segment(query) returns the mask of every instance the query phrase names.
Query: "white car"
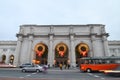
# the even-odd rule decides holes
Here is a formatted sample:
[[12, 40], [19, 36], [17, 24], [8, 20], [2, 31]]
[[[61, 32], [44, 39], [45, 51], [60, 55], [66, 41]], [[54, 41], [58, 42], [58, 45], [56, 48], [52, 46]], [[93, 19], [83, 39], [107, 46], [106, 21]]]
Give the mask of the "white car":
[[38, 65], [35, 65], [31, 66], [22, 68], [22, 72], [42, 72], [44, 70], [43, 67], [42, 67]]

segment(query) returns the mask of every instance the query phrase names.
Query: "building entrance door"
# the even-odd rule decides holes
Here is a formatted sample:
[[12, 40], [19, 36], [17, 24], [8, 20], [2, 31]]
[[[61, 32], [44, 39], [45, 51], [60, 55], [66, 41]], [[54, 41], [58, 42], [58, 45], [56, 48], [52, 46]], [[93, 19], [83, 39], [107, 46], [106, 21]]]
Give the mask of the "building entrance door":
[[45, 44], [41, 43], [38, 43], [35, 47], [35, 55], [36, 57], [34, 61], [35, 64], [47, 64], [48, 62], [47, 63], [48, 57], [48, 48]]
[[81, 43], [79, 44], [75, 47], [76, 59], [76, 67], [79, 67], [80, 62], [80, 58], [84, 57], [88, 57], [89, 50], [89, 46], [85, 43]]
[[56, 58], [55, 61], [55, 67], [59, 67], [59, 64], [61, 64], [65, 66], [69, 65], [68, 64], [68, 59], [66, 58]]
[[54, 57], [55, 62], [54, 63], [55, 67], [59, 67], [59, 64], [66, 65], [68, 64], [68, 49], [67, 45], [63, 43], [60, 43], [56, 45], [55, 50], [55, 59]]

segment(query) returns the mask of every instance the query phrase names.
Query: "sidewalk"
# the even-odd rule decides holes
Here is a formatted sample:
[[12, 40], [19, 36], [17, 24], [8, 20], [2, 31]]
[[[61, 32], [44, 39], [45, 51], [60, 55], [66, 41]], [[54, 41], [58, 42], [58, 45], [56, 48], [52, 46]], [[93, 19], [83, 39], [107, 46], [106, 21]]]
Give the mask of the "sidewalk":
[[[78, 67], [76, 68], [77, 67], [73, 68], [70, 67], [69, 69], [68, 68], [64, 69], [66, 68], [61, 68], [64, 70], [74, 70], [79, 69]], [[60, 70], [60, 68], [59, 67], [55, 68], [52, 67], [48, 69]]]
[[[73, 70], [71, 71], [78, 70], [80, 69], [76, 68], [72, 68], [66, 69], [68, 68], [64, 69], [64, 68], [61, 70], [60, 70], [59, 66], [58, 68], [52, 68], [52, 67], [48, 69], [48, 71], [70, 71]], [[0, 70], [16, 70], [20, 71], [22, 68], [0, 68]]]
[[80, 69], [76, 68], [68, 68], [70, 69], [65, 68], [67, 69], [63, 68], [62, 70], [58, 67], [59, 68], [49, 68], [48, 71], [74, 71], [78, 70], [77, 71]]

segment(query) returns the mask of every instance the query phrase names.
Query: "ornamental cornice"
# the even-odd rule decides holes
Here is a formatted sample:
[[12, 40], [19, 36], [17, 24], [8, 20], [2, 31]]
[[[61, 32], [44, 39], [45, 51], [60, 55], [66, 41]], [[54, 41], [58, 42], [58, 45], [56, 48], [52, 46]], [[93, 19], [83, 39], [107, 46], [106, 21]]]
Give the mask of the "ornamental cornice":
[[53, 36], [55, 34], [53, 33], [49, 33], [48, 36]]
[[104, 36], [108, 37], [109, 35], [109, 33], [102, 33], [102, 36]]
[[22, 38], [28, 37], [30, 39], [28, 40], [33, 40], [34, 34], [30, 33], [25, 35], [23, 34], [16, 34], [16, 35], [18, 38], [18, 40], [22, 41]]
[[18, 36], [18, 41], [22, 41], [23, 39], [23, 34], [16, 34], [17, 38]]
[[32, 41], [34, 36], [34, 34], [30, 33], [26, 35], [28, 36], [30, 41]]
[[29, 36], [34, 36], [34, 34], [30, 33], [26, 34]]
[[76, 34], [74, 33], [69, 33], [70, 36], [74, 36]]
[[23, 34], [16, 34], [16, 38], [17, 37], [21, 36], [22, 38]]
[[97, 33], [90, 33], [90, 36], [97, 36]]

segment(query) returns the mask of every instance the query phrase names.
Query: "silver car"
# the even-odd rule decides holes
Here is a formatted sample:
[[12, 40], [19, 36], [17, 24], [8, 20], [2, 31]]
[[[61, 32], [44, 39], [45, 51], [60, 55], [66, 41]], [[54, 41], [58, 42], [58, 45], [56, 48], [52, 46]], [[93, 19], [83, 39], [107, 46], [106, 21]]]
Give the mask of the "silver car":
[[26, 63], [19, 66], [21, 68], [33, 66], [34, 65], [30, 63]]
[[37, 72], [42, 72], [43, 71], [43, 67], [42, 67], [39, 65], [35, 65], [31, 66], [22, 68], [22, 72], [34, 72], [32, 71]]

